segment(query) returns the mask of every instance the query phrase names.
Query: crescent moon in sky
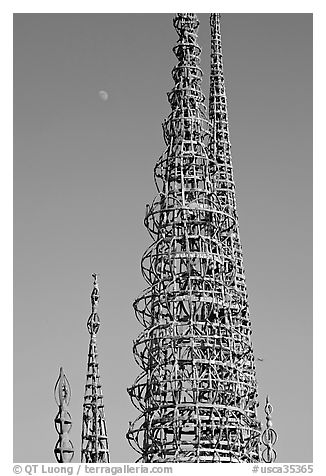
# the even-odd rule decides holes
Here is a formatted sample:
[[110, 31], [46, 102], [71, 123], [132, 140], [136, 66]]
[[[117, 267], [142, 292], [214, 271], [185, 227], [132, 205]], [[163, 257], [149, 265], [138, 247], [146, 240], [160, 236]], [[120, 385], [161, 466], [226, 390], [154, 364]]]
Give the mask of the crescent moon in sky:
[[104, 101], [107, 101], [109, 96], [107, 91], [103, 90], [101, 90], [100, 92], [99, 90], [99, 94], [100, 98]]

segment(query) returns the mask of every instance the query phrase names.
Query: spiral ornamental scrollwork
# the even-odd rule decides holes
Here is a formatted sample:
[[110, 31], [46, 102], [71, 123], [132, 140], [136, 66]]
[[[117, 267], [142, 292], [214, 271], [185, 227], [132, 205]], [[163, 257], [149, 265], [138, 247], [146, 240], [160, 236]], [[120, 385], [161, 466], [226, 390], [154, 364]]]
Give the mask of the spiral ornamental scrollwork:
[[60, 369], [60, 373], [55, 386], [54, 393], [55, 400], [59, 408], [59, 410], [55, 418], [55, 427], [59, 436], [54, 451], [55, 457], [58, 463], [68, 463], [72, 461], [74, 454], [74, 450], [72, 442], [70, 439], [69, 434], [72, 424], [71, 416], [68, 409], [71, 396], [71, 391], [69, 383], [62, 367]]

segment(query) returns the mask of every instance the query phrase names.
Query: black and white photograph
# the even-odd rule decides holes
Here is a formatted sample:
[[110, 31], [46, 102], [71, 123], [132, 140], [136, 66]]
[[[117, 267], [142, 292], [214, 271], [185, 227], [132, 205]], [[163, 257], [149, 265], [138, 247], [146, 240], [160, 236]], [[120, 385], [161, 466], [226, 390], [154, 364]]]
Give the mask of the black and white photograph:
[[67, 463], [151, 463], [163, 467], [175, 463], [213, 463], [296, 464], [304, 472], [311, 472], [313, 457], [313, 289], [312, 285], [313, 13], [153, 13], [149, 13], [17, 12], [13, 13], [13, 463]]

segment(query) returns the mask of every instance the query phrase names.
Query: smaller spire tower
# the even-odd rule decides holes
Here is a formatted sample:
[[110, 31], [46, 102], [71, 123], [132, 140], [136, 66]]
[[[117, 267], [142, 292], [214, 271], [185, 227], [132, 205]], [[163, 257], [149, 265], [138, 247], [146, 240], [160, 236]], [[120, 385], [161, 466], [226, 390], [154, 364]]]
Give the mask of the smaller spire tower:
[[88, 356], [87, 371], [84, 400], [83, 409], [81, 462], [92, 463], [110, 463], [106, 421], [104, 411], [104, 407], [102, 389], [100, 382], [96, 337], [100, 324], [100, 319], [97, 312], [99, 297], [99, 291], [97, 278], [97, 274], [93, 274], [94, 282], [91, 297], [92, 312], [87, 322], [87, 326], [90, 337]]
[[278, 437], [276, 431], [272, 427], [271, 415], [273, 408], [269, 401], [269, 397], [267, 395], [266, 400], [264, 411], [265, 409], [266, 421], [266, 427], [262, 433], [261, 438], [262, 444], [266, 447], [262, 450], [261, 457], [261, 462], [270, 463], [275, 462], [277, 456], [277, 452], [274, 448], [274, 446], [277, 441]]
[[55, 386], [54, 393], [55, 399], [58, 406], [59, 410], [55, 418], [55, 427], [58, 434], [58, 440], [55, 446], [54, 453], [58, 463], [69, 463], [72, 461], [74, 454], [74, 450], [73, 445], [70, 439], [69, 434], [72, 424], [72, 420], [68, 408], [71, 396], [71, 389], [62, 366]]

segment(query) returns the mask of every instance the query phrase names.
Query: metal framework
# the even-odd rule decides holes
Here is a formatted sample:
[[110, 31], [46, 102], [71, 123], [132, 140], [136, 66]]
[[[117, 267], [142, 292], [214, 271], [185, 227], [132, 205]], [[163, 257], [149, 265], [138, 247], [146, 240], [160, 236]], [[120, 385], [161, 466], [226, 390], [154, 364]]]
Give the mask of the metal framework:
[[83, 407], [82, 430], [81, 462], [94, 463], [106, 463], [110, 462], [109, 449], [105, 416], [104, 411], [102, 388], [100, 383], [99, 366], [98, 367], [96, 337], [100, 324], [100, 320], [97, 312], [99, 297], [99, 291], [97, 279], [97, 275], [93, 274], [94, 281], [91, 299], [92, 311], [87, 323], [88, 331], [90, 335], [90, 339], [88, 355], [87, 372], [84, 399]]
[[[242, 340], [250, 349], [250, 356], [248, 360], [248, 353], [244, 354], [244, 359], [238, 362], [242, 367], [243, 381], [247, 380], [253, 383], [251, 388], [255, 388], [255, 369], [252, 350], [250, 342], [250, 320], [248, 304], [248, 299], [243, 262], [242, 248], [240, 238], [238, 216], [236, 206], [235, 184], [233, 176], [233, 170], [229, 129], [228, 112], [224, 73], [220, 20], [220, 13], [212, 13], [210, 17], [211, 39], [211, 62], [209, 108], [209, 118], [211, 123], [212, 133], [210, 145], [210, 152], [217, 162], [218, 172], [216, 176], [216, 193], [222, 203], [231, 210], [235, 219], [233, 231], [225, 240], [225, 245], [233, 258], [234, 276], [234, 281], [232, 285], [237, 293], [242, 296], [242, 310], [237, 321], [233, 319], [233, 323], [236, 329], [242, 336]], [[261, 435], [261, 442], [266, 448], [259, 448], [260, 460], [267, 463], [275, 462], [276, 452], [273, 447], [277, 440], [277, 435], [272, 426], [271, 417], [272, 407], [267, 396], [265, 409], [266, 417], [266, 428]], [[247, 402], [243, 410], [254, 416], [254, 420], [257, 420], [256, 411], [258, 404], [256, 398], [258, 394], [253, 392], [247, 395]], [[255, 462], [257, 455], [257, 440], [254, 438], [254, 444]]]
[[[229, 206], [235, 219], [235, 221], [232, 232], [226, 239], [226, 244], [234, 259], [235, 270], [234, 283], [238, 291], [242, 293], [244, 299], [247, 304], [247, 293], [243, 263], [242, 250], [240, 239], [238, 218], [236, 206], [235, 185], [233, 174], [231, 147], [229, 129], [228, 112], [223, 63], [222, 43], [220, 25], [220, 13], [211, 13], [210, 18], [211, 42], [211, 59], [209, 107], [209, 118], [211, 123], [212, 133], [210, 145], [210, 152], [217, 163], [218, 170], [216, 176], [216, 192], [220, 200], [225, 206]], [[249, 318], [248, 306], [246, 306], [247, 315]]]
[[68, 406], [71, 398], [71, 391], [70, 386], [62, 367], [61, 368], [55, 387], [54, 392], [55, 399], [59, 409], [54, 421], [55, 421], [55, 427], [58, 434], [58, 440], [55, 446], [54, 452], [57, 463], [69, 463], [72, 461], [74, 454], [74, 450], [73, 445], [70, 439], [69, 434], [72, 424], [71, 416], [68, 410]]
[[152, 204], [148, 205], [144, 222], [153, 240], [152, 244], [143, 255], [141, 269], [148, 286], [134, 304], [136, 316], [144, 329], [134, 343], [133, 352], [142, 372], [128, 391], [140, 415], [130, 426], [127, 437], [132, 447], [140, 454], [139, 462], [256, 462], [260, 460], [261, 426], [257, 419], [258, 398], [248, 305], [236, 206], [223, 69], [219, 14], [211, 14], [211, 77], [208, 121], [201, 87], [202, 71], [199, 66], [201, 50], [197, 43], [198, 17], [194, 14], [178, 14], [172, 19], [179, 38], [173, 50], [179, 63], [171, 71], [175, 84], [168, 96], [172, 111], [163, 125], [163, 134], [167, 148], [154, 167], [154, 178], [158, 193]]
[[[223, 244], [230, 260], [229, 266], [233, 271], [233, 277], [229, 284], [229, 290], [233, 295], [238, 297], [239, 309], [231, 309], [229, 318], [232, 334], [228, 344], [228, 351], [229, 355], [224, 364], [231, 380], [237, 382], [230, 391], [233, 396], [233, 406], [238, 408], [238, 422], [232, 427], [232, 432], [242, 439], [242, 434], [248, 434], [248, 440], [241, 450], [245, 455], [245, 461], [252, 462], [259, 460], [259, 442], [257, 436], [257, 430], [260, 426], [257, 420], [258, 397], [254, 356], [250, 337], [251, 333], [251, 325], [248, 304], [248, 299], [243, 262], [242, 248], [240, 239], [232, 161], [227, 102], [223, 63], [223, 58], [220, 25], [220, 14], [213, 12], [210, 16], [211, 40], [211, 62], [210, 81], [209, 114], [212, 130], [210, 149], [212, 156], [216, 161], [218, 170], [216, 175], [215, 188], [218, 199], [234, 218], [234, 222], [229, 234]], [[235, 347], [234, 337], [240, 343]], [[241, 418], [239, 412], [243, 412], [245, 420]], [[235, 368], [230, 367], [231, 362], [235, 364]], [[232, 440], [227, 444], [232, 448]]]

